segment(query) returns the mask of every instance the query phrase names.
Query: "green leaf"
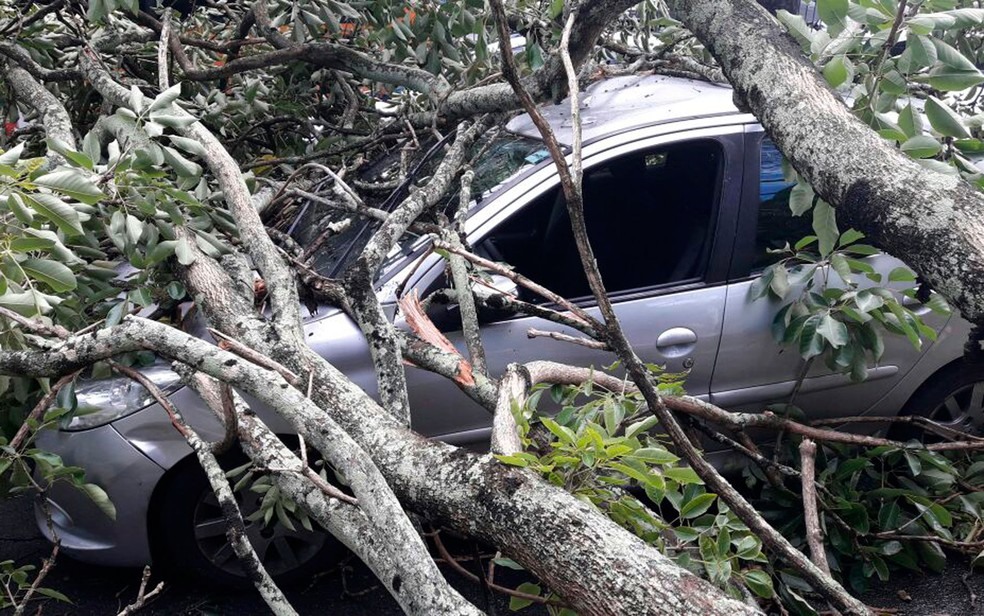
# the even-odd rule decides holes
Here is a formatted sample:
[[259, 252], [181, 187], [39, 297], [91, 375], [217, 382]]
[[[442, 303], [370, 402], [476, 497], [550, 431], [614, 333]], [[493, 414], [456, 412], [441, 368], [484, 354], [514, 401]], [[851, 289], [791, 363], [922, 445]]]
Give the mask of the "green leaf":
[[835, 210], [828, 204], [819, 199], [814, 207], [813, 218], [813, 229], [818, 239], [819, 249], [822, 256], [827, 256], [833, 251], [835, 247], [840, 234], [837, 227]]
[[179, 115], [170, 113], [151, 112], [151, 120], [164, 126], [175, 129], [180, 129], [189, 126], [197, 121], [196, 117], [186, 114]]
[[821, 321], [820, 315], [813, 315], [805, 321], [799, 335], [800, 335], [799, 353], [805, 359], [809, 359], [822, 353], [824, 349], [824, 337], [817, 331]]
[[892, 96], [901, 96], [906, 93], [907, 85], [906, 79], [902, 74], [895, 70], [891, 70], [886, 73], [880, 82], [880, 88], [883, 92]]
[[84, 234], [78, 213], [75, 209], [54, 195], [42, 193], [24, 194], [23, 199], [29, 207], [52, 223], [69, 237]]
[[742, 576], [745, 583], [751, 591], [760, 597], [768, 599], [773, 597], [775, 593], [771, 576], [764, 571], [756, 569], [744, 572]]
[[94, 484], [87, 483], [80, 486], [83, 491], [99, 508], [105, 514], [112, 520], [116, 520], [116, 508], [110, 500], [106, 492], [100, 487]]
[[[510, 600], [509, 607], [510, 611], [518, 611], [527, 607], [533, 603], [533, 600], [513, 596]], [[518, 591], [530, 595], [540, 596], [542, 590], [540, 586], [536, 584], [528, 582], [524, 582], [515, 589]]]
[[514, 570], [520, 571], [524, 571], [526, 567], [524, 567], [512, 559], [504, 557], [494, 558], [494, 561], [497, 566], [502, 566]]
[[9, 166], [13, 166], [18, 162], [25, 147], [25, 142], [21, 142], [14, 147], [7, 150], [0, 154], [0, 164]]
[[197, 140], [174, 135], [168, 135], [168, 139], [176, 146], [184, 151], [197, 156], [205, 156], [206, 151], [203, 145]]
[[845, 28], [847, 21], [849, 5], [848, 0], [823, 0], [817, 3], [817, 10], [821, 20], [825, 23], [829, 32], [832, 37], [836, 37]]
[[10, 245], [12, 251], [24, 253], [35, 251], [51, 249], [56, 244], [51, 240], [46, 238], [32, 237], [18, 237], [11, 240]]
[[698, 517], [707, 511], [716, 499], [716, 495], [709, 493], [703, 493], [695, 497], [686, 503], [680, 510], [680, 517], [683, 519], [692, 519]]
[[10, 210], [17, 219], [25, 225], [29, 225], [33, 222], [34, 216], [34, 212], [26, 202], [26, 196], [14, 191], [10, 196], [6, 203]]
[[664, 476], [681, 484], [703, 484], [703, 482], [696, 473], [694, 470], [689, 467], [679, 467], [675, 468], [668, 468], [663, 471]]
[[848, 330], [844, 323], [836, 319], [829, 313], [822, 316], [817, 328], [817, 333], [828, 341], [832, 347], [838, 348], [846, 344], [849, 340]]
[[573, 431], [565, 426], [562, 426], [549, 418], [543, 417], [540, 422], [563, 443], [574, 444], [577, 440]]
[[936, 139], [928, 135], [917, 135], [905, 141], [901, 146], [901, 150], [914, 158], [930, 158], [935, 156], [941, 151], [942, 147]]
[[93, 168], [93, 162], [90, 157], [73, 149], [68, 144], [61, 140], [53, 137], [48, 137], [46, 140], [48, 147], [64, 157], [71, 163], [76, 166], [84, 168], [91, 171]]
[[784, 299], [790, 289], [790, 286], [788, 272], [784, 266], [780, 263], [774, 267], [774, 274], [771, 281], [770, 288], [775, 295], [780, 299]]
[[770, 266], [763, 271], [761, 275], [749, 286], [749, 299], [754, 300], [764, 297], [768, 293], [773, 278], [775, 274], [775, 266]]
[[852, 76], [853, 68], [844, 55], [837, 55], [828, 62], [823, 68], [823, 76], [831, 87], [836, 89], [847, 81]]
[[883, 530], [894, 530], [897, 526], [901, 513], [901, 509], [895, 500], [882, 505], [879, 511], [878, 518], [879, 527]]
[[849, 283], [852, 279], [851, 275], [852, 271], [848, 260], [844, 257], [842, 253], [836, 252], [831, 255], [830, 260], [831, 266], [834, 270], [844, 281]]
[[838, 245], [842, 247], [847, 246], [856, 242], [865, 237], [863, 233], [852, 228], [844, 232], [839, 238]]
[[172, 281], [166, 286], [166, 290], [169, 296], [170, 297], [175, 300], [179, 300], [183, 299], [186, 293], [186, 289], [182, 283], [178, 281]]
[[144, 96], [140, 88], [135, 85], [130, 85], [129, 106], [136, 113], [142, 113], [144, 105]]
[[60, 592], [51, 588], [43, 587], [36, 588], [36, 592], [41, 595], [66, 603], [71, 604], [73, 603], [67, 596]]
[[914, 35], [907, 38], [907, 44], [906, 49], [900, 58], [900, 67], [906, 73], [916, 71], [924, 67], [928, 67], [936, 63], [937, 59], [937, 49], [931, 40], [924, 36]]
[[813, 190], [806, 182], [801, 180], [790, 192], [789, 203], [790, 210], [794, 216], [799, 216], [812, 208], [815, 195]]
[[915, 282], [917, 278], [915, 274], [908, 268], [904, 266], [894, 268], [889, 274], [888, 280], [894, 282]]
[[165, 159], [178, 176], [183, 177], [199, 177], [202, 173], [202, 166], [187, 159], [174, 149], [166, 146], [161, 146], [161, 150]]
[[916, 34], [925, 35], [930, 35], [934, 29], [946, 29], [953, 26], [957, 22], [955, 18], [944, 13], [925, 13], [916, 15], [908, 19], [906, 23], [911, 31]]
[[922, 464], [919, 457], [907, 451], [903, 452], [907, 463], [913, 476], [918, 476], [922, 471]]
[[931, 38], [932, 42], [936, 48], [938, 63], [930, 70], [928, 79], [931, 86], [941, 91], [959, 91], [984, 82], [984, 76], [970, 60], [962, 53], [945, 42], [937, 38]]
[[947, 136], [961, 138], [969, 138], [970, 135], [963, 123], [962, 119], [944, 103], [931, 96], [927, 98], [925, 105], [925, 112], [932, 128], [942, 135]]
[[193, 263], [196, 257], [195, 253], [185, 237], [181, 237], [174, 247], [174, 251], [180, 264], [186, 266], [187, 266]]
[[151, 103], [148, 110], [152, 112], [167, 109], [180, 97], [181, 91], [181, 84], [179, 83], [172, 86], [158, 94]]
[[58, 294], [76, 289], [77, 283], [74, 273], [66, 266], [59, 262], [43, 259], [30, 258], [21, 264], [21, 268], [31, 277], [46, 284]]
[[919, 112], [913, 108], [911, 103], [904, 108], [899, 117], [899, 126], [909, 138], [922, 134], [923, 130], [923, 126], [921, 116]]
[[34, 184], [50, 189], [87, 204], [92, 205], [106, 197], [93, 181], [77, 170], [63, 170], [46, 174], [34, 180]]
[[815, 33], [800, 15], [791, 13], [785, 10], [781, 10], [776, 13], [777, 19], [785, 26], [790, 35], [796, 39], [805, 53], [809, 54]]

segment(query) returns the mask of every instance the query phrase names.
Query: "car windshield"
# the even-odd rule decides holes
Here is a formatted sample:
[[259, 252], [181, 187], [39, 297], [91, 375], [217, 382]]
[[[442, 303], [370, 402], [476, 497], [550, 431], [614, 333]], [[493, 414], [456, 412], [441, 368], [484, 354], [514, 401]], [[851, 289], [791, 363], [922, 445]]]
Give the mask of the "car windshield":
[[[526, 137], [509, 134], [499, 136], [475, 147], [480, 160], [475, 167], [475, 176], [472, 183], [473, 202], [480, 205], [505, 181], [525, 167], [534, 166], [549, 156], [542, 142]], [[377, 225], [363, 218], [352, 222], [347, 228], [323, 241], [314, 256], [313, 268], [324, 276], [336, 276], [352, 262], [368, 241]], [[291, 228], [291, 236], [304, 248], [310, 246], [332, 225], [336, 225], [352, 215], [324, 204], [311, 202], [305, 204]], [[405, 255], [411, 254], [424, 243], [421, 237], [407, 232], [380, 269], [384, 273]], [[442, 206], [446, 211], [457, 206], [459, 191], [455, 190], [447, 198]], [[433, 165], [424, 164], [425, 175]]]

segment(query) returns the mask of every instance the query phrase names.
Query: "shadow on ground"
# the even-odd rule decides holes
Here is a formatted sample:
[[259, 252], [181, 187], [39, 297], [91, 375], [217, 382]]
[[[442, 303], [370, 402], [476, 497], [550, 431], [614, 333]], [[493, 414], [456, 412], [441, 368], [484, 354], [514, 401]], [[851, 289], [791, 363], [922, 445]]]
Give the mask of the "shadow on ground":
[[[964, 579], [969, 570], [968, 561], [952, 558], [945, 574], [902, 572], [894, 575], [889, 582], [866, 593], [863, 598], [870, 606], [893, 609], [901, 616], [984, 616], [984, 573], [979, 572]], [[46, 600], [41, 613], [46, 616], [99, 616], [116, 614], [136, 598], [141, 570], [92, 566], [62, 556], [44, 584], [72, 598], [72, 605]], [[357, 562], [349, 562], [327, 571], [304, 585], [287, 590], [288, 597], [300, 614], [340, 613], [349, 616], [394, 616], [403, 613], [366, 568]], [[137, 614], [144, 616], [238, 616], [269, 613], [255, 592], [231, 591], [188, 584], [167, 583], [163, 592]], [[39, 564], [50, 552], [50, 547], [35, 526], [28, 496], [0, 502], [0, 560], [13, 559], [20, 563]], [[509, 615], [508, 598], [499, 595], [492, 597], [492, 606], [479, 585], [445, 569], [445, 573], [453, 585], [474, 604], [492, 614]], [[537, 605], [519, 612], [524, 616], [543, 616], [547, 611]], [[516, 585], [523, 580], [515, 578], [501, 582]], [[26, 613], [36, 613], [36, 606]]]

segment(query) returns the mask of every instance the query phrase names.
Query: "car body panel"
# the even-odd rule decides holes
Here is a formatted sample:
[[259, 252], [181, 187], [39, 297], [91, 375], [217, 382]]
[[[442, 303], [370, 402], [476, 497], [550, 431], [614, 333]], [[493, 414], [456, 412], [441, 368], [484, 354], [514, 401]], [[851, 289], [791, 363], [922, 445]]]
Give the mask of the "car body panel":
[[[54, 531], [64, 552], [80, 560], [115, 566], [141, 566], [150, 562], [150, 549], [147, 524], [150, 495], [164, 474], [164, 469], [144, 455], [116, 431], [112, 425], [106, 425], [81, 432], [44, 431], [38, 435], [37, 446], [47, 450], [60, 452], [67, 464], [81, 466], [86, 470], [86, 480], [103, 488], [116, 508], [116, 521], [112, 520], [82, 491], [64, 482], [56, 482], [46, 494]], [[34, 507], [39, 528], [49, 540], [54, 539], [39, 501]]]

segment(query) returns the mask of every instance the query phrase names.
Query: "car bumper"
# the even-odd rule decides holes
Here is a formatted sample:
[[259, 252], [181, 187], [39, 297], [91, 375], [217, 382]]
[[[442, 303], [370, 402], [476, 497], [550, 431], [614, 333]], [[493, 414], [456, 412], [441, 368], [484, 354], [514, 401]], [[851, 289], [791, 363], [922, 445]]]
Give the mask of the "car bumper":
[[[112, 520], [81, 491], [64, 482], [56, 482], [47, 492], [45, 501], [38, 500], [35, 504], [36, 520], [43, 534], [51, 541], [57, 536], [63, 553], [79, 560], [112, 566], [141, 566], [151, 563], [151, 555], [148, 528], [148, 508], [154, 488], [165, 471], [131, 445], [110, 425], [77, 432], [44, 431], [38, 436], [37, 447], [58, 453], [66, 465], [78, 466], [86, 470], [86, 481], [104, 488], [116, 509], [116, 519]], [[51, 524], [46, 520], [45, 503], [51, 515]]]

